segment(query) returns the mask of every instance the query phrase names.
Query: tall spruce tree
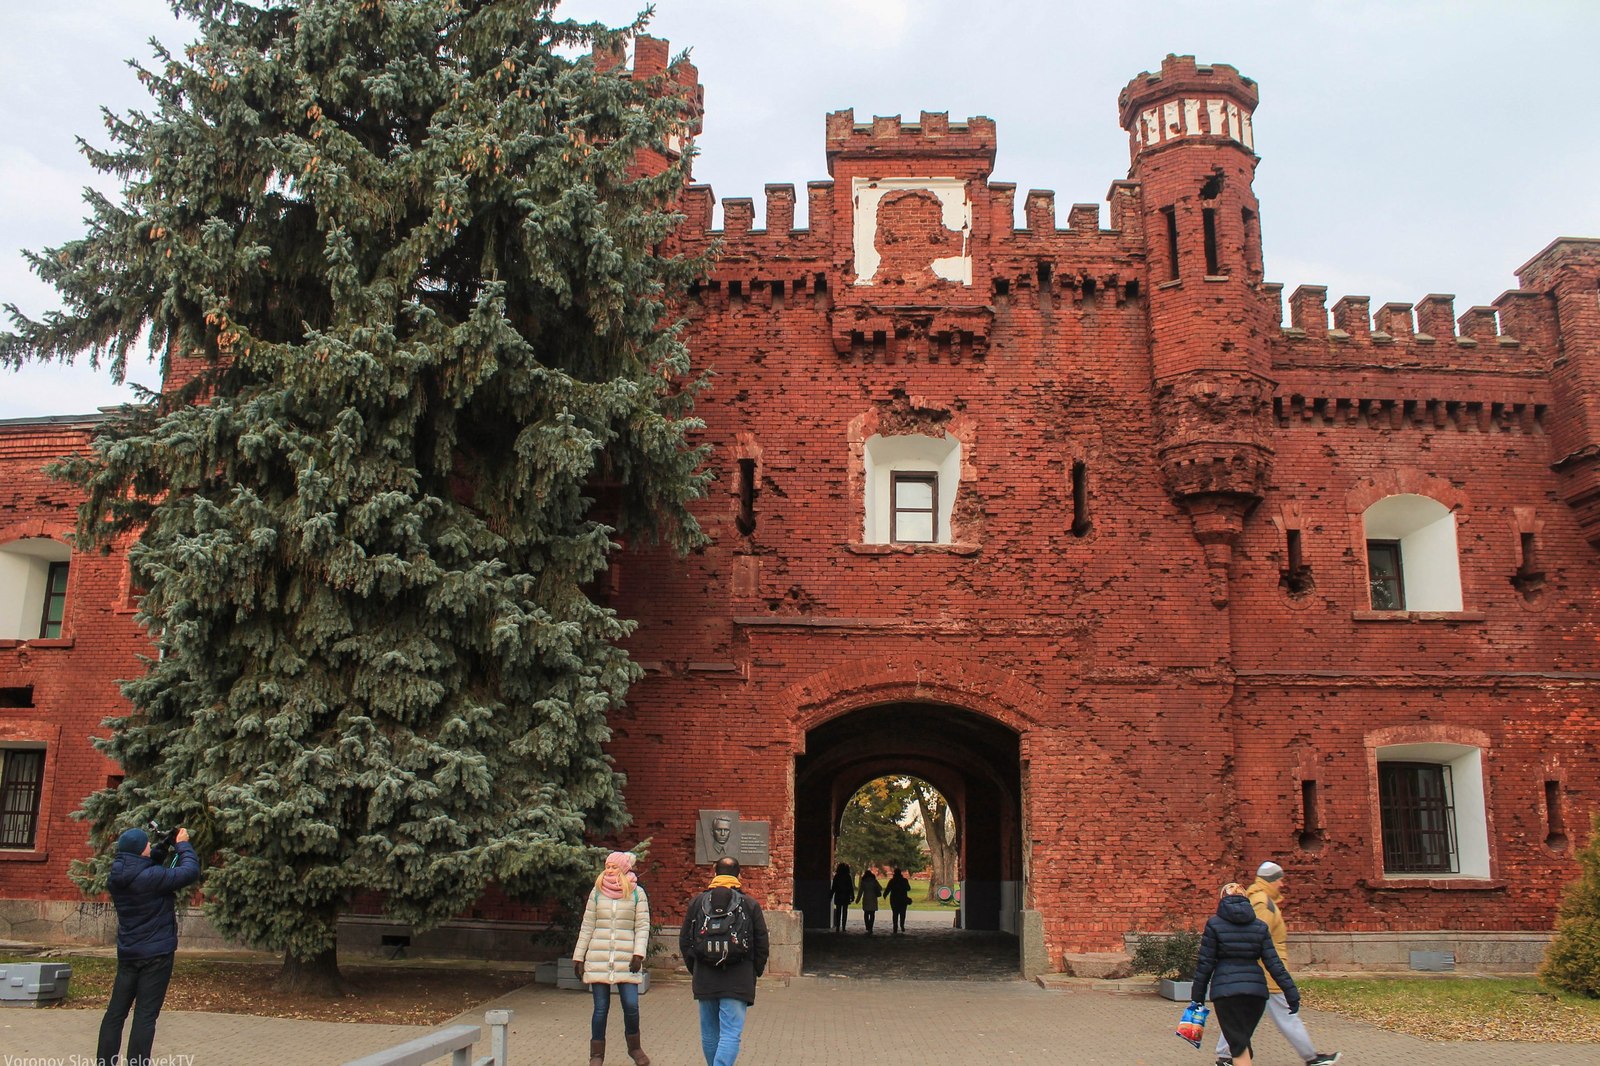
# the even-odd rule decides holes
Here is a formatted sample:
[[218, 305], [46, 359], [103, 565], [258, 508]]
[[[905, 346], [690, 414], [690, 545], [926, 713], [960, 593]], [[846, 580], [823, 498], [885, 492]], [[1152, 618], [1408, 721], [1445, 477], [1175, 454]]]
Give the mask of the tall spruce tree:
[[[127, 776], [83, 803], [97, 847], [124, 826], [151, 818], [190, 825], [208, 865], [206, 911], [223, 934], [284, 953], [283, 985], [336, 984], [335, 921], [360, 897], [421, 928], [461, 913], [492, 883], [527, 898], [560, 891], [593, 872], [585, 837], [626, 823], [620, 778], [601, 747], [636, 669], [618, 643], [633, 627], [585, 591], [622, 540], [647, 540], [687, 551], [704, 540], [688, 504], [704, 491], [703, 453], [692, 444], [694, 382], [672, 305], [702, 264], [667, 254], [688, 158], [651, 175], [636, 161], [686, 132], [696, 116], [671, 74], [650, 84], [589, 60], [587, 48], [610, 54], [644, 22], [619, 30], [557, 18], [554, 0], [172, 0], [199, 35], [181, 57], [162, 50], [139, 74], [155, 101], [151, 113], [106, 114], [112, 149], [84, 148], [93, 165], [123, 181], [120, 203], [93, 194], [86, 236], [29, 258], [61, 295], [65, 309], [33, 321], [8, 307], [14, 330], [0, 339], [4, 361], [92, 359], [121, 380], [128, 352], [145, 342], [161, 357], [167, 389], [108, 421], [89, 454], [57, 463], [56, 473], [83, 488], [79, 543], [128, 548], [140, 613], [157, 652], [123, 690], [132, 707], [101, 744]], [[104, 860], [75, 869], [87, 891], [103, 886]]]

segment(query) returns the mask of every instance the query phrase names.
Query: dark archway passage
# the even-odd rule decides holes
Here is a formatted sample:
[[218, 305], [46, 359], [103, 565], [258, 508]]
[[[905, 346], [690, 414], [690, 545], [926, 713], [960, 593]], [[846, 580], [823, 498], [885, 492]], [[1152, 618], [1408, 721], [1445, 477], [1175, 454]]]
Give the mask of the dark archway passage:
[[[814, 972], [812, 955], [822, 967], [853, 973], [893, 957], [893, 966], [876, 974], [908, 974], [921, 964], [942, 976], [1018, 975], [1017, 933], [1022, 894], [1020, 759], [1018, 735], [1010, 728], [963, 708], [939, 704], [898, 702], [863, 708], [832, 719], [810, 730], [795, 766], [795, 904], [804, 913], [806, 972]], [[844, 805], [862, 784], [886, 774], [907, 774], [927, 780], [947, 798], [961, 826], [963, 899], [958, 928], [921, 927], [894, 947], [884, 947], [891, 937], [839, 937], [831, 932], [828, 884], [833, 868], [833, 844]]]

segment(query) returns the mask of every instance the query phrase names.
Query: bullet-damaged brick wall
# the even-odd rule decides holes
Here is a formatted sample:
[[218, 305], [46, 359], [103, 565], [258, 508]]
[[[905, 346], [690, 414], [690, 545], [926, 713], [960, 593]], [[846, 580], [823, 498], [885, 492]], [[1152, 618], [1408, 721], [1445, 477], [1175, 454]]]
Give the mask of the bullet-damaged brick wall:
[[[1127, 931], [1184, 925], [1211, 907], [1216, 886], [1271, 856], [1291, 871], [1298, 921], [1330, 930], [1547, 930], [1600, 796], [1595, 528], [1585, 457], [1600, 447], [1585, 418], [1600, 369], [1593, 322], [1571, 316], [1594, 301], [1600, 243], [1560, 241], [1523, 270], [1528, 287], [1457, 316], [1448, 296], [1379, 305], [1304, 285], [1287, 298], [1263, 280], [1250, 151], [1205, 130], [1136, 149], [1134, 177], [1112, 184], [1109, 215], [1075, 204], [1058, 227], [1053, 193], [1018, 190], [990, 180], [995, 124], [926, 113], [915, 123], [837, 113], [827, 123], [830, 177], [806, 187], [807, 219], [796, 227], [794, 188], [769, 185], [764, 231], [749, 200], [728, 200], [723, 231], [711, 231], [712, 190], [687, 190], [683, 242], [720, 253], [688, 307], [696, 365], [715, 373], [698, 406], [718, 479], [698, 510], [715, 543], [686, 559], [630, 551], [614, 568], [612, 604], [641, 623], [629, 649], [647, 671], [615, 718], [612, 748], [636, 822], [619, 843], [651, 840], [645, 883], [669, 923], [707, 874], [693, 863], [696, 811], [718, 807], [770, 825], [770, 865], [747, 869], [746, 884], [774, 909], [802, 908], [832, 868], [829, 844], [841, 795], [877, 772], [912, 772], [945, 781], [965, 808], [972, 879], [1015, 886], [1018, 906], [1041, 912], [1048, 953], [1119, 948]], [[81, 852], [83, 829], [64, 816], [112, 771], [87, 745], [138, 648], [116, 557], [74, 558], [70, 647], [0, 647], [0, 671], [35, 682], [36, 708], [0, 710], [0, 728], [60, 729], [48, 785], [49, 855], [0, 858], [0, 895], [69, 898], [64, 861]], [[1459, 743], [1481, 749], [1490, 876], [1450, 880], [1385, 877], [1376, 811], [1376, 752], [1398, 743]], [[1429, 495], [1455, 514], [1464, 609], [1445, 613], [1374, 613], [1368, 599], [1362, 511], [1395, 492]], [[911, 433], [960, 442], [948, 545], [913, 547], [867, 542], [867, 441]], [[36, 470], [87, 432], [1, 426], [0, 526], [71, 528], [71, 500]], [[1222, 93], [1253, 107], [1255, 89], [1230, 69], [1188, 62], [1136, 83], [1130, 114], [1162, 92]], [[1218, 275], [1192, 271], [1205, 250], [1193, 227], [1207, 209], [1218, 213]], [[1164, 206], [1178, 205], [1180, 274], [1170, 275]], [[530, 912], [491, 895], [473, 916], [524, 918]], [[883, 242], [869, 279], [856, 243], [868, 232]], [[874, 230], [855, 211], [876, 202]], [[1289, 568], [1291, 531], [1303, 565]]]
[[[138, 674], [141, 639], [132, 624], [125, 563], [121, 554], [71, 553], [66, 608], [60, 640], [0, 640], [0, 688], [31, 691], [31, 706], [0, 706], [0, 746], [44, 747], [46, 758], [34, 847], [0, 850], [0, 894], [13, 899], [81, 899], [67, 875], [70, 861], [87, 856], [87, 827], [71, 817], [87, 793], [103, 786], [120, 768], [93, 748], [90, 737], [105, 734], [101, 721], [127, 711], [116, 681]], [[0, 427], [0, 547], [41, 537], [67, 544], [76, 522], [76, 493], [45, 475], [43, 468], [50, 460], [85, 449], [93, 424], [92, 418], [81, 421], [49, 420]]]

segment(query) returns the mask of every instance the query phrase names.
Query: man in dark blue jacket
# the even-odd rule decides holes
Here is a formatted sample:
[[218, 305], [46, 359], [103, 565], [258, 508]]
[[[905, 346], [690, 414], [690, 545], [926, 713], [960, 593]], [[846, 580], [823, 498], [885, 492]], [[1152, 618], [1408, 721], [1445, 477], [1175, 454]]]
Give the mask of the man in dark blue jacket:
[[171, 869], [152, 860], [148, 835], [143, 829], [126, 829], [119, 837], [108, 884], [118, 917], [118, 965], [113, 990], [100, 1028], [97, 1052], [98, 1066], [114, 1066], [129, 1008], [135, 1010], [124, 1062], [125, 1066], [149, 1066], [155, 1028], [171, 976], [177, 942], [175, 894], [200, 879], [200, 865], [185, 828], [176, 831], [176, 863]]

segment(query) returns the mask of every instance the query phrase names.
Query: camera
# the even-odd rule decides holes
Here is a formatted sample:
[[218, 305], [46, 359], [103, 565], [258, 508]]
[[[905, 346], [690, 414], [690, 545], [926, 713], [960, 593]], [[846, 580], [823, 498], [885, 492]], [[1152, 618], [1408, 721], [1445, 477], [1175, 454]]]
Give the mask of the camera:
[[162, 829], [156, 821], [151, 820], [146, 827], [150, 849], [150, 858], [156, 865], [169, 866], [176, 858], [175, 844], [179, 828]]

